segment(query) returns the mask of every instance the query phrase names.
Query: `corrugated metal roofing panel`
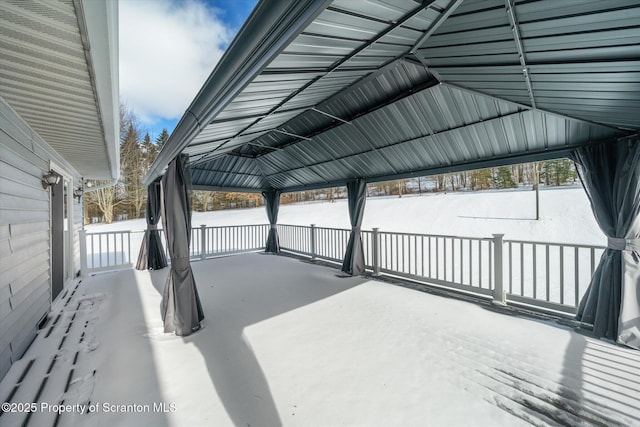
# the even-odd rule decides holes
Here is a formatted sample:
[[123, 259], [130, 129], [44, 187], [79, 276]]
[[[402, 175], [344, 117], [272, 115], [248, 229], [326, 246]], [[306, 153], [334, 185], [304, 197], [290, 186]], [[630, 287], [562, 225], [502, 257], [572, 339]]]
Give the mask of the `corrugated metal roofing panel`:
[[323, 12], [320, 15], [304, 32], [311, 33], [332, 37], [347, 38], [355, 40], [365, 41], [370, 39], [380, 32], [387, 28], [388, 24], [354, 15], [340, 12], [334, 9], [328, 9]]
[[336, 0], [332, 2], [331, 7], [337, 9], [355, 14], [368, 16], [375, 19], [388, 22], [392, 22], [398, 20], [408, 11], [416, 7], [416, 3], [412, 0], [394, 1], [368, 0], [363, 1], [343, 0]]
[[277, 128], [302, 112], [304, 110], [294, 110], [290, 111], [278, 113], [274, 113], [261, 119], [261, 120], [251, 127], [250, 130], [252, 132], [262, 131]]
[[193, 141], [192, 145], [196, 145], [204, 142], [215, 141], [231, 138], [255, 121], [255, 118], [251, 117], [247, 118], [239, 118], [235, 120], [227, 121], [216, 121], [205, 127]]
[[[423, 45], [418, 52], [443, 80], [498, 97], [529, 105], [565, 115], [627, 128], [640, 128], [639, 112], [640, 104], [628, 105], [632, 98], [638, 99], [640, 81], [634, 76], [614, 75], [618, 72], [638, 70], [637, 65], [629, 65], [640, 59], [640, 4], [636, 1], [594, 2], [515, 1], [514, 14], [518, 32], [512, 31], [505, 2], [465, 1]], [[521, 44], [524, 54], [521, 61], [517, 55], [494, 49], [497, 41], [508, 51], [508, 43]], [[596, 111], [596, 105], [606, 107], [596, 100], [609, 99], [606, 111]], [[624, 100], [619, 105], [620, 93]], [[528, 89], [527, 76], [531, 83]]]
[[357, 48], [361, 46], [361, 42], [356, 40], [342, 39], [330, 37], [324, 37], [314, 34], [303, 33], [291, 44], [283, 51], [287, 53], [307, 55], [312, 52], [315, 55], [347, 55]]
[[[270, 186], [287, 189], [338, 183], [357, 176], [372, 180], [447, 168], [482, 164], [493, 158], [510, 159], [536, 153], [540, 158], [557, 156], [561, 148], [619, 135], [619, 131], [558, 115], [567, 112], [586, 119], [596, 116], [597, 108], [608, 108], [602, 120], [633, 123], [637, 104], [638, 62], [632, 59], [619, 60], [618, 54], [635, 55], [636, 27], [622, 28], [624, 7], [635, 13], [629, 2], [606, 6], [601, 2], [516, 2], [515, 17], [522, 39], [512, 30], [507, 5], [503, 0], [465, 1], [444, 21], [439, 16], [454, 3], [439, 0], [418, 13], [419, 2], [379, 0], [356, 2], [337, 0], [309, 24], [257, 80], [261, 86], [252, 87], [234, 102], [262, 102], [270, 111], [293, 110], [285, 122], [273, 115], [257, 121], [247, 132], [275, 127], [292, 135], [268, 132], [249, 143], [271, 146], [244, 145], [233, 152], [254, 157]], [[443, 24], [417, 48], [416, 56], [428, 66], [403, 57], [434, 23]], [[593, 60], [571, 64], [562, 61], [559, 48], [578, 58], [608, 58], [606, 67]], [[566, 28], [582, 28], [587, 36], [565, 33]], [[559, 114], [526, 109], [535, 100], [537, 106]], [[445, 82], [438, 86], [430, 70]], [[522, 64], [518, 55], [520, 45], [525, 51]], [[224, 185], [241, 181], [224, 177]], [[550, 25], [548, 20], [568, 25]], [[531, 76], [528, 82], [522, 68]], [[230, 142], [222, 150], [231, 149]], [[232, 110], [239, 117], [243, 112]]]

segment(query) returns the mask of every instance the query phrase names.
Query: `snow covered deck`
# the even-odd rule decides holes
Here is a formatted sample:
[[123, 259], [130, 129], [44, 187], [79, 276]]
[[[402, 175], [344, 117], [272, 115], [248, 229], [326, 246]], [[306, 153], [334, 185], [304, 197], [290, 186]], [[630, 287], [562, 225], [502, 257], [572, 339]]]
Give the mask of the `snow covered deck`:
[[[1, 425], [20, 425], [28, 417], [27, 425], [148, 425], [285, 426], [562, 425], [638, 425], [640, 421], [640, 353], [578, 334], [553, 323], [501, 314], [472, 303], [441, 297], [364, 278], [338, 278], [334, 269], [282, 256], [247, 254], [192, 263], [206, 317], [204, 329], [186, 338], [163, 334], [159, 310], [167, 269], [153, 272], [126, 270], [86, 278], [55, 303], [51, 319], [22, 360], [16, 362], [0, 385], [0, 398], [16, 404], [0, 418]], [[30, 416], [19, 403], [36, 403]], [[61, 401], [71, 412], [56, 414]], [[95, 412], [79, 414], [91, 407]]]

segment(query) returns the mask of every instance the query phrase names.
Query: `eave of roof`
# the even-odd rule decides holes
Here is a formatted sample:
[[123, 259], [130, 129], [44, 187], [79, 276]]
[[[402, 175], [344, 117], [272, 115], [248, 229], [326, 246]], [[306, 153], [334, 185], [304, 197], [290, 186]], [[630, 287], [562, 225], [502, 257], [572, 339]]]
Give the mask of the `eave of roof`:
[[113, 179], [119, 175], [119, 150], [117, 1], [90, 1], [76, 0], [29, 2], [7, 0], [0, 2], [1, 31], [0, 36], [0, 56], [2, 60], [0, 71], [0, 96], [53, 148], [83, 176], [96, 179]]

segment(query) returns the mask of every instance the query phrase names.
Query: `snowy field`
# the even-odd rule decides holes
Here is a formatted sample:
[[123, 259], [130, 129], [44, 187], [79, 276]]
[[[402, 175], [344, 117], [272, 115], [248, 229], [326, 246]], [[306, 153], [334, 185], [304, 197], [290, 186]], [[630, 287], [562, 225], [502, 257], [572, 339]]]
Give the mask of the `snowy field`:
[[[0, 385], [0, 396], [5, 399], [19, 383], [11, 402], [36, 402], [28, 426], [290, 426], [313, 427], [340, 426], [557, 426], [625, 426], [640, 425], [640, 354], [550, 323], [498, 313], [481, 306], [361, 278], [338, 278], [334, 269], [277, 256], [248, 254], [192, 263], [205, 314], [204, 329], [186, 338], [164, 334], [159, 310], [167, 269], [152, 272], [129, 270], [96, 275], [71, 288], [54, 306], [51, 320], [22, 359], [15, 364]], [[2, 426], [22, 425], [27, 414], [5, 413], [0, 419]], [[61, 402], [69, 412], [56, 416]], [[92, 407], [93, 413], [78, 414]]]
[[[535, 193], [530, 189], [520, 190], [487, 191], [468, 193], [433, 193], [414, 195], [369, 198], [366, 203], [362, 230], [368, 230], [376, 226], [382, 231], [390, 231], [471, 237], [490, 237], [494, 233], [503, 233], [507, 239], [602, 245], [606, 245], [606, 238], [600, 230], [593, 216], [587, 196], [580, 186], [566, 188], [550, 188], [540, 190], [541, 220], [535, 221]], [[315, 224], [320, 227], [350, 228], [347, 201], [343, 199], [333, 202], [317, 202], [280, 206], [278, 224], [305, 225]], [[193, 228], [203, 224], [210, 226], [261, 224], [268, 223], [264, 207], [245, 209], [225, 210], [202, 213], [194, 212], [192, 218]], [[86, 227], [87, 232], [99, 232], [121, 230], [143, 231], [146, 227], [144, 218], [107, 224], [93, 224]]]

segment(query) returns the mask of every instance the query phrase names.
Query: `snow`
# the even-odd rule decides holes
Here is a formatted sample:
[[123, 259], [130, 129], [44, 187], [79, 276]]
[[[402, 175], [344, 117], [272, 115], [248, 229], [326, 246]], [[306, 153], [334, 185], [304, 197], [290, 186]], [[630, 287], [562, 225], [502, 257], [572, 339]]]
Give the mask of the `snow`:
[[[497, 190], [476, 192], [432, 193], [399, 197], [371, 197], [367, 201], [362, 229], [367, 230], [376, 227], [383, 231], [484, 238], [500, 233], [507, 240], [519, 240], [605, 246], [607, 240], [596, 223], [586, 194], [580, 186], [544, 188], [540, 191], [541, 219], [535, 221], [535, 194], [531, 189]], [[504, 263], [505, 287], [512, 294], [551, 302], [556, 304], [575, 306], [587, 289], [592, 273], [602, 253], [602, 249], [578, 248], [540, 245], [536, 246], [515, 244], [504, 248], [506, 258]], [[426, 253], [419, 247], [430, 243], [403, 240], [398, 244], [394, 236], [383, 235], [381, 239], [381, 268], [404, 274], [425, 275], [427, 280], [440, 281], [478, 288], [488, 288], [491, 265], [489, 243], [465, 240], [431, 242], [440, 248]], [[316, 202], [280, 206], [279, 224], [301, 225], [350, 229], [347, 200], [338, 200], [334, 202]], [[192, 225], [224, 226], [267, 223], [265, 209], [261, 208], [229, 210], [193, 214]], [[110, 257], [116, 260], [127, 259], [135, 263], [146, 224], [143, 219], [86, 227], [89, 232], [121, 230], [141, 230], [131, 234], [131, 256], [120, 244], [122, 240], [119, 236], [112, 236], [111, 247], [119, 250]], [[335, 244], [326, 244], [325, 240], [334, 235], [318, 234], [316, 250], [322, 255], [337, 259], [343, 255], [349, 233], [343, 233]], [[106, 265], [106, 254], [94, 254], [89, 244], [90, 266]], [[281, 243], [289, 248], [299, 241], [281, 232]], [[371, 265], [370, 248], [365, 241], [365, 250]], [[481, 268], [477, 262], [481, 245], [482, 249]], [[403, 255], [399, 263], [394, 251]], [[548, 250], [550, 262], [547, 268], [546, 257]], [[197, 238], [193, 247], [200, 247]], [[564, 255], [561, 268], [561, 249]]]
[[[398, 197], [372, 197], [367, 199], [362, 229], [367, 231], [376, 226], [382, 231], [391, 231], [471, 237], [490, 237], [495, 233], [505, 234], [505, 239], [527, 240], [595, 245], [606, 245], [606, 238], [595, 221], [587, 196], [580, 186], [540, 189], [541, 220], [535, 221], [535, 193], [529, 189], [472, 192], [436, 193]], [[278, 224], [305, 225], [315, 224], [320, 227], [350, 228], [347, 200], [341, 199], [334, 202], [320, 202], [284, 205], [280, 207]], [[202, 224], [213, 226], [263, 224], [268, 222], [264, 207], [255, 208], [192, 213], [192, 225], [196, 227]], [[87, 225], [87, 232], [98, 232], [120, 230], [143, 230], [147, 227], [144, 218], [108, 224]]]
[[[36, 411], [29, 416], [29, 425], [90, 426], [160, 425], [287, 426], [558, 425], [632, 425], [640, 423], [640, 353], [597, 340], [557, 324], [496, 312], [487, 306], [441, 297], [361, 277], [338, 278], [334, 269], [285, 257], [247, 254], [192, 263], [206, 318], [202, 330], [186, 338], [163, 333], [159, 307], [168, 269], [141, 272], [132, 269], [93, 275], [67, 289], [53, 305], [50, 320], [23, 358], [15, 363], [0, 384], [3, 401], [37, 403]], [[603, 245], [606, 240], [595, 222], [584, 190], [576, 187], [541, 190], [541, 221], [534, 220], [534, 192], [522, 190], [368, 198], [363, 229], [477, 237], [501, 233], [511, 239]], [[349, 228], [347, 201], [281, 205], [279, 223]], [[193, 226], [266, 224], [264, 208], [193, 213]], [[121, 230], [140, 230], [130, 236], [134, 246], [146, 225], [143, 220], [86, 226], [88, 233]], [[26, 414], [6, 411], [0, 418], [1, 425], [21, 425]], [[58, 415], [55, 410], [60, 403], [68, 412]], [[114, 243], [125, 259], [124, 245]], [[128, 259], [138, 256], [136, 246]]]
[[[403, 426], [444, 425], [448, 426], [589, 425], [632, 425], [640, 423], [640, 353], [585, 336], [557, 324], [494, 312], [487, 306], [446, 298], [364, 278], [336, 278], [337, 270], [281, 256], [247, 254], [191, 263], [205, 313], [204, 329], [186, 338], [163, 333], [159, 308], [167, 271], [126, 270], [87, 277], [55, 303], [52, 319], [61, 314], [59, 321], [44, 328], [23, 359], [16, 363], [0, 384], [0, 397], [6, 397], [31, 359], [36, 360], [11, 402], [32, 402], [43, 377], [48, 379], [37, 404], [98, 405], [99, 411], [87, 414], [65, 413], [58, 418], [58, 426], [205, 425], [228, 426]], [[36, 411], [29, 425], [53, 425], [55, 414]], [[5, 413], [0, 419], [2, 425], [20, 425], [25, 414]], [[58, 359], [48, 375], [47, 370], [55, 354]]]

